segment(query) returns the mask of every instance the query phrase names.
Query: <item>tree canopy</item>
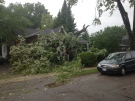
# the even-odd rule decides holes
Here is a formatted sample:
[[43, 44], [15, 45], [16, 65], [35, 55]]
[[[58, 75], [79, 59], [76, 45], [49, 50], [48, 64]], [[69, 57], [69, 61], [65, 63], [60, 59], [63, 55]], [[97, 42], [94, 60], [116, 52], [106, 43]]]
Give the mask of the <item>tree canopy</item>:
[[[15, 36], [13, 32], [17, 29], [18, 30], [22, 31], [26, 28], [41, 29], [43, 25], [50, 26], [48, 27], [52, 26], [51, 24], [53, 20], [51, 19], [53, 19], [50, 14], [50, 13], [47, 12], [47, 9], [45, 9], [44, 5], [39, 2], [37, 3], [27, 3], [23, 4], [19, 3], [10, 3], [7, 7], [1, 4], [0, 7], [0, 13], [1, 11], [0, 18], [0, 41], [12, 42], [10, 41], [14, 40]], [[0, 0], [0, 3], [4, 3], [4, 1], [2, 0]], [[46, 22], [45, 20], [46, 18]], [[48, 23], [49, 22], [51, 23]]]
[[126, 31], [124, 27], [125, 26], [119, 26], [121, 27], [117, 26], [112, 26], [114, 27], [107, 27], [103, 30], [97, 31], [99, 32], [93, 33], [93, 34], [90, 38], [91, 41], [93, 46], [99, 49], [108, 49], [106, 50], [110, 53], [117, 51], [119, 51], [119, 45], [123, 36], [125, 35]]
[[48, 28], [53, 28], [53, 22], [54, 22], [53, 18], [50, 14], [49, 11], [47, 14], [43, 14], [41, 20], [41, 29]]
[[74, 23], [74, 18], [72, 14], [70, 5], [65, 2], [67, 1], [64, 0], [64, 2], [62, 8], [59, 12], [57, 16], [54, 21], [54, 28], [59, 26], [62, 25], [63, 25], [67, 32], [75, 32], [76, 30], [75, 26], [76, 28], [76, 23]]
[[38, 29], [36, 28], [41, 28], [42, 24], [41, 26], [41, 21], [42, 15], [48, 14], [47, 13], [47, 9], [45, 9], [44, 5], [39, 2], [35, 3], [24, 3], [26, 4], [14, 3], [16, 4], [11, 3], [9, 6], [10, 9], [16, 13], [19, 14], [24, 17], [28, 19], [32, 22], [32, 24], [31, 28]]
[[30, 26], [31, 25], [30, 21], [26, 18], [22, 16], [19, 14], [18, 14], [8, 7], [6, 7], [2, 5], [0, 5], [0, 13], [1, 11], [0, 18], [0, 40], [4, 41], [9, 42], [14, 38], [13, 31], [15, 29], [20, 29], [20, 31], [23, 27], [27, 26]]

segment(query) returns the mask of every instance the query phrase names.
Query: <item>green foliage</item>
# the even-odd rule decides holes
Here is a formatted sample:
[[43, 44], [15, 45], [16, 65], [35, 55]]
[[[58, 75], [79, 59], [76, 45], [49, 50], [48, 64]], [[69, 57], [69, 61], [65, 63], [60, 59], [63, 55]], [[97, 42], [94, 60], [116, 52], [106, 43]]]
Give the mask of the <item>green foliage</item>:
[[42, 29], [49, 28], [53, 28], [53, 19], [51, 15], [49, 14], [51, 13], [46, 13], [48, 14], [43, 14], [41, 20], [41, 24], [42, 28], [41, 26]]
[[11, 54], [11, 59], [10, 61], [13, 67], [12, 66], [11, 71], [15, 73], [19, 73], [21, 72], [23, 74], [31, 74], [44, 73], [48, 72], [45, 68], [51, 67], [50, 66], [50, 62], [48, 58], [47, 59], [48, 52], [45, 52], [44, 47], [38, 44], [42, 44], [37, 42], [36, 42], [32, 44], [27, 44], [25, 43], [23, 38], [21, 37], [19, 37], [20, 42], [17, 46], [13, 46], [11, 47], [10, 56]]
[[90, 41], [90, 38], [88, 32], [87, 31], [83, 33], [81, 37], [81, 38], [85, 40]]
[[56, 72], [60, 73], [56, 76], [55, 82], [56, 80], [56, 83], [64, 83], [68, 81], [69, 81], [72, 76], [72, 74], [76, 72], [80, 72], [80, 68], [82, 67], [81, 63], [81, 59], [79, 58], [77, 58], [77, 59], [70, 62], [66, 62], [57, 69]]
[[[55, 67], [64, 63], [66, 58], [65, 56], [66, 54], [66, 47], [70, 47], [72, 49], [76, 46], [77, 40], [77, 38], [72, 34], [68, 34], [63, 36], [62, 34], [58, 33], [50, 35], [43, 35], [39, 36], [38, 41], [37, 41], [33, 43], [27, 44], [25, 43], [25, 39], [21, 37], [19, 37], [20, 42], [18, 45], [14, 46], [11, 47], [10, 51], [11, 59], [10, 61], [13, 67], [12, 67], [11, 71], [15, 73], [32, 74], [45, 73], [51, 71], [53, 67]], [[73, 55], [77, 56], [77, 54], [76, 50], [77, 49], [73, 50], [75, 54]]]
[[44, 5], [39, 2], [35, 3], [36, 4], [32, 3], [26, 3], [23, 5], [25, 10], [27, 11], [27, 15], [24, 16], [27, 17], [33, 24], [32, 28], [37, 29], [35, 28], [40, 28], [41, 30], [41, 21], [42, 15], [47, 14], [47, 9], [45, 9]]
[[81, 63], [81, 59], [78, 57], [77, 59], [70, 62], [66, 62], [56, 70], [59, 74], [57, 75], [55, 80], [56, 84], [61, 84], [62, 82], [62, 84], [67, 82], [73, 77], [75, 77], [85, 75], [94, 73], [98, 72], [97, 69], [93, 68], [89, 69], [84, 70], [86, 69], [81, 69], [82, 65]]
[[97, 55], [95, 53], [89, 52], [84, 52], [80, 54], [81, 59], [81, 63], [86, 66], [92, 66], [96, 64], [97, 62]]
[[66, 31], [69, 32], [75, 32], [76, 31], [75, 26], [76, 28], [76, 24], [74, 22], [74, 18], [72, 14], [70, 5], [67, 5], [66, 1], [64, 0], [64, 1], [61, 11], [60, 10], [57, 16], [54, 20], [54, 28], [58, 27], [59, 26], [63, 25]]
[[80, 76], [84, 75], [93, 74], [91, 73], [96, 73], [99, 71], [95, 68], [90, 68], [92, 69], [86, 69], [82, 70], [84, 69], [79, 69], [79, 72], [78, 70], [73, 72], [63, 72], [58, 75], [57, 76], [55, 80], [56, 84], [62, 84], [67, 82], [71, 80], [71, 78]]
[[1, 40], [6, 42], [9, 43], [14, 40], [15, 36], [13, 33], [14, 28], [15, 29], [20, 29], [21, 31], [23, 27], [24, 28], [26, 26], [27, 26], [31, 25], [30, 21], [26, 18], [22, 16], [19, 14], [18, 14], [11, 9], [9, 8], [11, 7], [7, 7], [0, 5], [0, 13], [1, 11], [0, 18], [0, 38]]
[[[16, 39], [14, 38], [16, 37], [13, 33], [13, 31], [17, 29], [18, 30], [23, 31], [24, 28], [40, 28], [41, 30], [41, 21], [42, 15], [48, 14], [46, 9], [45, 9], [44, 5], [38, 2], [39, 3], [24, 3], [26, 4], [14, 3], [14, 4], [12, 3], [8, 6], [6, 7], [2, 5], [0, 5], [0, 13], [1, 11], [0, 18], [0, 38], [1, 40], [6, 42], [9, 43]], [[0, 2], [4, 2], [5, 1], [1, 0]]]
[[107, 50], [106, 49], [102, 49], [100, 50], [97, 48], [95, 48], [92, 46], [89, 51], [90, 52], [92, 52], [96, 54], [97, 56], [97, 62], [99, 62], [105, 58], [108, 54]]
[[97, 31], [99, 32], [93, 33], [93, 34], [90, 38], [91, 42], [93, 43], [92, 45], [96, 48], [101, 49], [99, 50], [103, 49], [106, 49], [108, 52], [109, 53], [115, 52], [119, 50], [119, 43], [120, 43], [123, 36], [125, 35], [126, 31], [124, 27], [123, 26], [117, 27], [119, 26], [114, 26], [112, 27], [108, 27], [103, 30]]
[[34, 28], [35, 29], [40, 28], [40, 30], [42, 26], [41, 21], [43, 15], [46, 16], [44, 15], [48, 14], [46, 9], [45, 9], [44, 5], [39, 2], [35, 3], [24, 3], [26, 4], [14, 3], [15, 4], [11, 3], [8, 8], [15, 13], [21, 16], [22, 17], [27, 19], [32, 23], [31, 26], [26, 26], [24, 27], [30, 28]]
[[81, 62], [81, 60], [78, 56], [78, 58], [71, 61], [66, 61], [60, 66], [59, 67], [57, 70], [57, 72], [69, 72], [80, 71], [78, 70], [82, 67]]
[[93, 66], [98, 62], [102, 60], [106, 57], [108, 53], [106, 49], [103, 49], [99, 50], [98, 48], [94, 48], [93, 45], [88, 52], [84, 52], [80, 54], [81, 59], [81, 63], [86, 66]]

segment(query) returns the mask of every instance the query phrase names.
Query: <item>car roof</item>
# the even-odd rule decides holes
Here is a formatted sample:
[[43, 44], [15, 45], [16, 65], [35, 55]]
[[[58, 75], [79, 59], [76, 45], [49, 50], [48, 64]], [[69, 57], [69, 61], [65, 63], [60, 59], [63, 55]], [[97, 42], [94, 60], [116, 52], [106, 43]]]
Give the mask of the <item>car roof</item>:
[[135, 52], [135, 51], [123, 51], [121, 52], [113, 52], [116, 53], [126, 53], [131, 52]]
[[122, 52], [113, 52], [116, 53], [127, 53], [129, 51], [124, 51]]

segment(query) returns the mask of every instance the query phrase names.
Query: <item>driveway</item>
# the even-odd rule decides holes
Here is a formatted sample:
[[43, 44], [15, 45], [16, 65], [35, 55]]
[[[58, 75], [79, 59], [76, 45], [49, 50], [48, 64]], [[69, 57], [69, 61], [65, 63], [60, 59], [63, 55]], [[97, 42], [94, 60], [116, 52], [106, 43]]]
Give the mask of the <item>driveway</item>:
[[135, 101], [135, 72], [130, 73], [125, 76], [107, 75], [101, 75], [100, 73], [84, 76], [72, 79], [72, 81], [64, 85], [59, 86], [57, 87], [47, 88], [46, 85], [54, 82], [53, 78], [49, 77], [38, 78], [36, 79], [25, 81], [13, 83], [9, 83], [0, 85], [0, 101]]

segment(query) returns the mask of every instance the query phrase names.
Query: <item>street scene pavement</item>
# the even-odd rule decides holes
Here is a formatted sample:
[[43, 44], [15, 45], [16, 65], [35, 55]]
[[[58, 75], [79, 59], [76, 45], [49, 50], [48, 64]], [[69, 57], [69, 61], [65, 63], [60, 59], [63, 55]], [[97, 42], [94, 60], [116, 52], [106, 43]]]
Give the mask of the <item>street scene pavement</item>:
[[46, 77], [38, 78], [30, 80], [16, 82], [10, 83], [0, 84], [0, 101], [135, 101], [135, 72], [131, 72], [132, 73], [128, 73], [126, 76], [112, 75], [102, 75], [99, 73], [74, 78], [69, 82], [63, 85], [53, 87], [49, 87], [46, 85], [50, 84], [53, 84], [54, 80], [52, 77]]

